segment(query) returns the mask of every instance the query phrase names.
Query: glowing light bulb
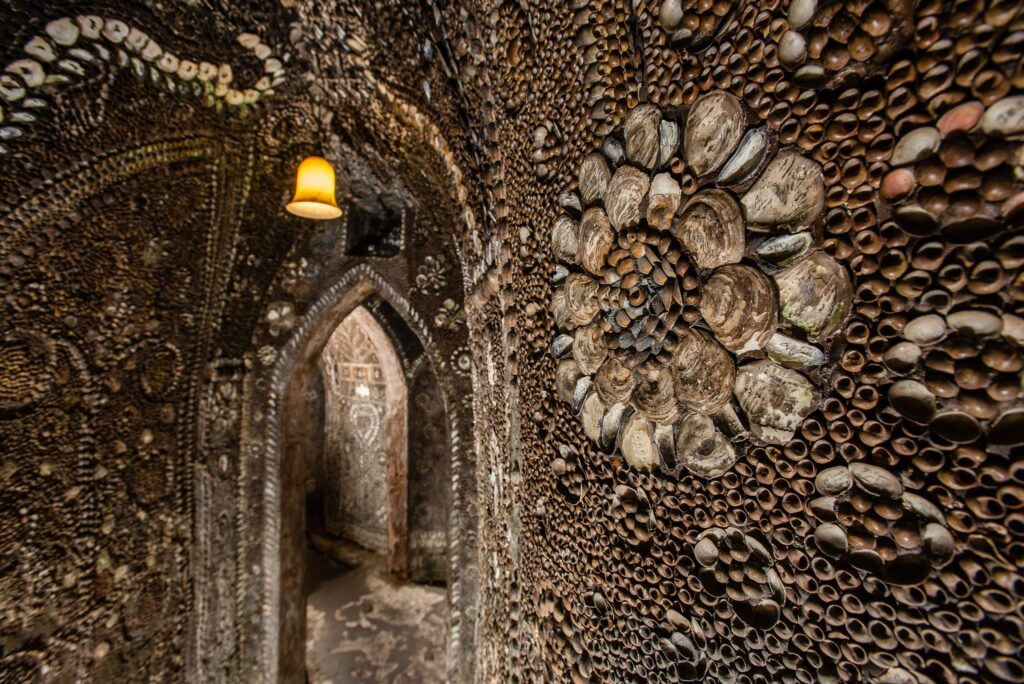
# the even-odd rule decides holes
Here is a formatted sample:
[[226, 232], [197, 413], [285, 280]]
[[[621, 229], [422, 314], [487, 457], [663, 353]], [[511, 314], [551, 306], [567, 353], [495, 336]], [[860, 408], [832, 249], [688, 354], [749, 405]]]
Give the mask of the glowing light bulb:
[[286, 208], [289, 212], [301, 217], [320, 220], [339, 218], [342, 212], [337, 203], [335, 195], [335, 173], [329, 162], [322, 157], [307, 157], [299, 166], [297, 171], [295, 195]]

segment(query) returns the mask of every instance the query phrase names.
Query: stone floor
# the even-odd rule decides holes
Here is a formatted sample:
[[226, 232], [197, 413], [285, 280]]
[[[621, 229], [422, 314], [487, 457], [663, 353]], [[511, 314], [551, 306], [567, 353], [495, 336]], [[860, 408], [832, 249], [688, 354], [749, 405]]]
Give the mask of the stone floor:
[[397, 582], [386, 573], [382, 559], [369, 553], [348, 549], [341, 555], [347, 562], [343, 564], [310, 548], [307, 566], [307, 639], [306, 652], [307, 676], [309, 684], [436, 684], [444, 681], [446, 617], [445, 589]]

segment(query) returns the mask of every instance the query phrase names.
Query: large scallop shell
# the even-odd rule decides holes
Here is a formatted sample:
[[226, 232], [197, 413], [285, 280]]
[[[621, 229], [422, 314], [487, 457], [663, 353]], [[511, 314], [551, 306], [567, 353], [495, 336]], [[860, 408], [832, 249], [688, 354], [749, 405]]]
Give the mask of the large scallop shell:
[[637, 370], [638, 380], [633, 391], [633, 403], [638, 412], [656, 423], [667, 424], [674, 422], [678, 415], [679, 405], [675, 395], [675, 390], [671, 370], [665, 367], [652, 364], [645, 364]]
[[566, 278], [564, 287], [556, 291], [552, 299], [552, 312], [557, 326], [565, 330], [572, 329], [587, 324], [595, 318], [600, 310], [600, 303], [597, 296], [599, 286], [592, 279], [584, 275], [573, 273]]
[[820, 165], [790, 149], [780, 153], [770, 162], [762, 175], [742, 198], [741, 203], [747, 221], [754, 224], [773, 225], [806, 226], [814, 222], [823, 210], [825, 196], [823, 175]]
[[701, 175], [717, 170], [731, 155], [739, 143], [744, 133], [744, 116], [742, 106], [738, 98], [730, 93], [719, 90], [705, 95], [696, 101], [689, 111], [684, 132], [684, 142], [687, 161], [697, 174]]
[[604, 341], [604, 334], [596, 323], [580, 328], [576, 333], [573, 345], [573, 358], [582, 373], [589, 375], [596, 373], [604, 361], [607, 355], [607, 348]]
[[727, 403], [731, 397], [735, 376], [735, 366], [732, 356], [705, 331], [691, 328], [683, 331], [679, 336], [679, 343], [673, 357], [672, 367], [675, 372], [675, 394], [677, 399], [690, 409], [702, 413], [712, 413]]
[[734, 352], [741, 353], [759, 349], [767, 343], [776, 329], [778, 316], [774, 290], [769, 279], [758, 270], [741, 264], [729, 264], [717, 269], [703, 286], [700, 307], [701, 314], [722, 345]]
[[576, 263], [579, 251], [578, 229], [575, 222], [567, 216], [563, 215], [558, 217], [553, 226], [551, 236], [551, 250], [557, 260], [567, 263]]
[[713, 189], [696, 195], [687, 204], [681, 214], [672, 224], [672, 231], [698, 267], [704, 269], [712, 269], [727, 264], [738, 263], [743, 256], [744, 246], [744, 225], [739, 207], [731, 195], [724, 191]]
[[796, 264], [774, 275], [779, 294], [779, 302], [782, 318], [790, 324], [805, 331], [810, 341], [819, 341], [831, 335], [844, 323], [852, 308], [852, 285], [846, 269], [830, 256], [821, 252], [816, 252]]
[[584, 213], [580, 223], [578, 244], [579, 248], [579, 264], [595, 275], [601, 275], [605, 267], [608, 255], [614, 244], [614, 233], [604, 210], [595, 206]]
[[611, 173], [604, 155], [594, 152], [587, 156], [581, 164], [579, 171], [579, 192], [584, 206], [591, 206], [600, 201], [606, 190], [611, 177]]
[[612, 177], [604, 196], [604, 205], [609, 219], [613, 227], [618, 231], [637, 225], [644, 217], [643, 206], [650, 184], [649, 176], [633, 167], [623, 166], [618, 169]]
[[644, 470], [650, 470], [659, 463], [659, 455], [652, 438], [652, 428], [650, 422], [639, 413], [634, 412], [630, 415], [621, 431], [620, 448], [623, 456], [630, 466]]
[[707, 478], [719, 477], [731, 468], [737, 459], [737, 454], [727, 439], [715, 429], [713, 422], [709, 417], [696, 413], [689, 413], [679, 422], [675, 437], [676, 461], [694, 475]]
[[808, 380], [798, 372], [784, 368], [769, 360], [763, 360], [741, 365], [736, 374], [735, 393], [755, 435], [769, 443], [783, 444], [789, 441], [801, 423], [817, 406], [814, 388]]
[[649, 104], [644, 104], [633, 109], [626, 118], [623, 131], [626, 155], [629, 160], [647, 169], [653, 169], [658, 163], [660, 148], [659, 132], [661, 120], [660, 110], [656, 106]]
[[594, 377], [594, 386], [604, 403], [609, 405], [627, 401], [634, 389], [636, 383], [632, 370], [628, 368], [615, 356], [610, 356], [604, 360]]

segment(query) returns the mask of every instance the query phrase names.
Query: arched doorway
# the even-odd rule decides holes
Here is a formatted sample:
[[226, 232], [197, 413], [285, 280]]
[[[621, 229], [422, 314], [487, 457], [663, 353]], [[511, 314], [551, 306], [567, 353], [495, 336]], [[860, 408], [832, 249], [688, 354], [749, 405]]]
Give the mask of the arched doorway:
[[[430, 366], [421, 349], [398, 349], [403, 337], [392, 338], [377, 316], [385, 317], [391, 308], [378, 297], [372, 297], [345, 317], [328, 339], [317, 364], [319, 382], [313, 382], [305, 404], [287, 409], [307, 412], [311, 447], [306, 462], [307, 518], [306, 619], [306, 678], [312, 684], [324, 682], [443, 682], [447, 599], [442, 587], [420, 585], [409, 581], [411, 564], [422, 570], [421, 545], [410, 549], [409, 499], [415, 500], [420, 517], [435, 517], [446, 512], [445, 491], [424, 487], [424, 472], [409, 478], [409, 433], [419, 431], [430, 392], [423, 392], [423, 369]], [[416, 460], [432, 471], [431, 458], [447, 461], [443, 435], [439, 445], [416, 444], [423, 451]], [[410, 401], [406, 374], [417, 384], [417, 402]]]
[[323, 519], [327, 532], [385, 556], [390, 573], [403, 577], [408, 574], [407, 474], [408, 452], [408, 392], [400, 359], [386, 333], [367, 310], [361, 306], [351, 312], [335, 330], [322, 351], [318, 366], [324, 390], [324, 426], [321, 464], [310, 469], [322, 495]]
[[[406, 354], [401, 344], [395, 346], [407, 379], [416, 377], [425, 364], [440, 367], [429, 351], [435, 348], [428, 326], [387, 282], [368, 266], [358, 265], [341, 275], [300, 320], [266, 379], [264, 485], [261, 498], [264, 503], [262, 564], [263, 568], [263, 612], [260, 668], [266, 681], [303, 682], [305, 678], [304, 655], [305, 638], [304, 583], [306, 564], [306, 453], [309, 447], [309, 416], [300, 409], [318, 375], [317, 368], [321, 355], [339, 324], [361, 305], [376, 297], [391, 306], [395, 317], [424, 351], [415, 359]], [[459, 433], [451, 426], [451, 449], [443, 473], [451, 472], [446, 484], [447, 508], [441, 542], [428, 545], [436, 558], [442, 558], [448, 580], [448, 663], [457, 666], [452, 654], [461, 653], [466, 639], [459, 627], [474, 615], [475, 587], [473, 564], [462, 559], [474, 558], [469, 546], [474, 540], [462, 531], [473, 518], [467, 507], [472, 504], [461, 488], [453, 486], [472, 463], [464, 463], [467, 454], [458, 450]], [[438, 375], [439, 400], [449, 417], [453, 403], [450, 389]], [[437, 534], [417, 535], [414, 529], [413, 539], [430, 539]], [[394, 342], [393, 321], [385, 327]]]

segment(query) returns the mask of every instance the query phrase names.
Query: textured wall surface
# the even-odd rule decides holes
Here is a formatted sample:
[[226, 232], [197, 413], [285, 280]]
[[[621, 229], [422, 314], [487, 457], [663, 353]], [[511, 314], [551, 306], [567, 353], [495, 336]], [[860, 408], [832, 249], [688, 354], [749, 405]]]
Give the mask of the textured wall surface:
[[1021, 529], [1016, 523], [1021, 487], [1021, 158], [1024, 19], [1018, 2], [601, 2], [563, 3], [483, 3], [473, 12], [448, 12], [451, 41], [484, 142], [494, 261], [468, 293], [479, 417], [477, 435], [481, 480], [481, 635], [477, 678], [483, 681], [1021, 681]]
[[384, 417], [390, 402], [397, 405], [401, 399], [393, 394], [400, 388], [389, 388], [384, 373], [382, 356], [374, 344], [387, 343], [384, 333], [365, 309], [359, 308], [352, 312], [333, 333], [321, 356], [319, 366], [325, 381], [324, 518], [328, 531], [352, 540], [369, 549], [384, 552], [387, 548], [388, 492], [387, 464], [392, 436], [387, 432]]
[[[0, 577], [0, 671], [11, 681], [139, 678], [256, 681], [299, 676], [277, 648], [296, 639], [289, 560], [297, 509], [284, 397], [337, 311], [378, 293], [408, 323], [432, 363], [449, 420], [449, 671], [452, 681], [1022, 682], [1022, 450], [1024, 11], [1015, 0], [497, 1], [401, 3], [325, 2], [14, 2], [1, 8], [0, 279], [3, 327], [0, 384], [3, 573]], [[313, 226], [282, 213], [295, 164], [310, 151], [325, 151], [339, 167], [349, 200], [373, 215], [401, 215], [401, 230], [350, 256], [346, 220]]]
[[[4, 681], [255, 681], [276, 676], [259, 669], [270, 602], [261, 560], [265, 520], [278, 504], [264, 505], [264, 377], [320, 293], [361, 263], [378, 288], [388, 287], [408, 320], [429, 321], [447, 298], [461, 306], [461, 280], [450, 229], [459, 210], [445, 200], [448, 172], [421, 128], [407, 127], [375, 91], [316, 109], [301, 74], [314, 68], [298, 10], [278, 4], [197, 3], [9, 2], [2, 7], [0, 158], [2, 341], [2, 571], [0, 578], [0, 671]], [[407, 210], [394, 258], [349, 257], [345, 221], [316, 226], [283, 212], [297, 162], [326, 145], [352, 201], [373, 215], [389, 202]], [[446, 402], [465, 377], [452, 360], [467, 345], [465, 324], [437, 331], [423, 323]], [[470, 404], [452, 406], [452, 434], [469, 435]], [[402, 69], [420, 69], [419, 48], [395, 56]], [[410, 17], [368, 18], [369, 22], [409, 22]]]
[[422, 364], [416, 371], [410, 387], [410, 409], [408, 467], [408, 515], [410, 576], [417, 581], [444, 581], [446, 577], [446, 550], [449, 509], [451, 500], [449, 488], [450, 474], [450, 457], [449, 424], [444, 402], [433, 369]]

